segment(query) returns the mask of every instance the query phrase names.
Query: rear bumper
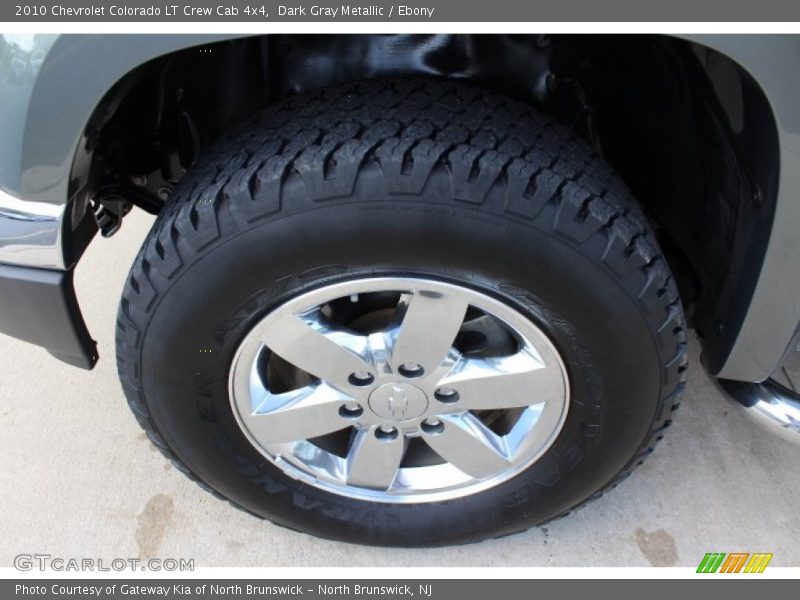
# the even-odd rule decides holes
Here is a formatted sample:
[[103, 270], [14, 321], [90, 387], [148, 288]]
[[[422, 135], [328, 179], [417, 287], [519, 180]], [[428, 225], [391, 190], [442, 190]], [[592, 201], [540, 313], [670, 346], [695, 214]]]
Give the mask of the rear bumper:
[[0, 332], [43, 347], [55, 357], [73, 366], [90, 369], [96, 364], [98, 357], [96, 346], [89, 333], [79, 309], [72, 281], [72, 270], [62, 271], [0, 264]]
[[72, 269], [65, 268], [64, 246], [62, 239], [65, 206], [19, 200], [0, 190], [0, 333], [8, 335], [43, 347], [54, 356], [71, 365], [91, 369], [97, 362], [96, 344], [91, 338], [80, 311], [74, 291]]
[[62, 240], [62, 233], [66, 206], [40, 202], [31, 202], [18, 199], [0, 190], [0, 263], [22, 265], [41, 268], [62, 269], [66, 268]]

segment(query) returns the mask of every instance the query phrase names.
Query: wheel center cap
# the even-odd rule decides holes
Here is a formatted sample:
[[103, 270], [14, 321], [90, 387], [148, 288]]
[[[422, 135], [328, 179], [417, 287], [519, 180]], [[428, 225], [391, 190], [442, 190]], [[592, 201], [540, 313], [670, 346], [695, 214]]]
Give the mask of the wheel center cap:
[[395, 422], [408, 420], [421, 416], [428, 408], [428, 399], [424, 392], [415, 386], [404, 383], [387, 383], [376, 388], [370, 395], [368, 403], [370, 408], [375, 414], [384, 419]]

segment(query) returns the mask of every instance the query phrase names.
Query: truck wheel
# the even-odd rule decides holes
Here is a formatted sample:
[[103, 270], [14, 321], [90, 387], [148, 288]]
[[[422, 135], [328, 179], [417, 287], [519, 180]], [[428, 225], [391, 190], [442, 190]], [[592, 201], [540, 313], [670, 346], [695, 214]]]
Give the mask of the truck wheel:
[[132, 410], [154, 443], [187, 475], [251, 513], [288, 527], [328, 538], [378, 545], [438, 545], [469, 542], [513, 533], [562, 515], [617, 483], [644, 459], [667, 426], [685, 380], [686, 338], [681, 304], [667, 265], [633, 198], [613, 172], [583, 141], [529, 106], [473, 86], [448, 81], [417, 79], [357, 83], [291, 98], [271, 107], [224, 139], [187, 174], [159, 218], [135, 261], [122, 297], [118, 323], [118, 371]]

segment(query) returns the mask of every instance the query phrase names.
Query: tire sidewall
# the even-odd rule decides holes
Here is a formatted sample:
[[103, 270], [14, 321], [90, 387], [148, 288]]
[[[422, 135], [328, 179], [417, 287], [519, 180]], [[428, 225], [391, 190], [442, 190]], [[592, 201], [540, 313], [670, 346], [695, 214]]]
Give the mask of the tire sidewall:
[[[516, 532], [564, 513], [613, 479], [630, 461], [651, 428], [660, 397], [662, 363], [647, 320], [638, 304], [589, 247], [577, 247], [552, 231], [552, 210], [546, 207], [533, 224], [501, 214], [501, 206], [470, 207], [454, 203], [446, 193], [429, 195], [427, 202], [390, 199], [367, 185], [350, 198], [314, 203], [299, 198], [273, 217], [238, 231], [232, 222], [220, 229], [229, 232], [201, 251], [184, 249], [197, 257], [175, 280], [156, 282], [162, 289], [140, 346], [139, 365], [143, 395], [156, 428], [176, 454], [205, 483], [248, 510], [283, 525], [325, 537], [364, 543], [398, 545], [466, 542]], [[557, 347], [568, 370], [571, 396], [567, 420], [552, 448], [527, 470], [495, 487], [464, 498], [426, 504], [402, 505], [357, 501], [290, 479], [260, 454], [241, 432], [231, 409], [227, 383], [232, 358], [245, 334], [274, 307], [314, 288], [351, 279], [377, 276], [428, 277], [470, 287], [506, 302], [537, 323]]]

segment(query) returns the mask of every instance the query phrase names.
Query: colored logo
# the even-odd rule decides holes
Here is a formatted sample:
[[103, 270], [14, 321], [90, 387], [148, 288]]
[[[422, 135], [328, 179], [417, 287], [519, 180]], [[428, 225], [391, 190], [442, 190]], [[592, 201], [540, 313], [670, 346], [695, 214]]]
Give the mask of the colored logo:
[[696, 572], [701, 573], [763, 573], [766, 568], [773, 557], [773, 553], [706, 553], [699, 565]]

